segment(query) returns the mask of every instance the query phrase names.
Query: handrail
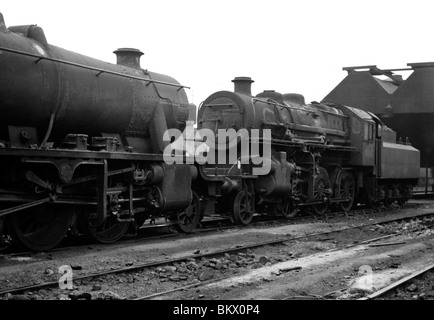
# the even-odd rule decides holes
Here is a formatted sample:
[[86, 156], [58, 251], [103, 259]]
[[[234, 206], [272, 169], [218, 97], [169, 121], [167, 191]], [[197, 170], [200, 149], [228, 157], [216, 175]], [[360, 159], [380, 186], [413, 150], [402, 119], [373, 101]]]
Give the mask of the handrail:
[[139, 77], [117, 72], [99, 68], [89, 66], [60, 59], [48, 57], [41, 56], [34, 54], [17, 50], [1, 47], [0, 46], [0, 51], [4, 51], [22, 55], [37, 58], [36, 63], [42, 60], [46, 60], [58, 63], [64, 64], [94, 71], [97, 71], [96, 78], [103, 73], [110, 74], [136, 80], [146, 81], [150, 83], [155, 83], [170, 86], [179, 87], [178, 91], [183, 88], [191, 89], [189, 87], [178, 84], [166, 82], [150, 79]]

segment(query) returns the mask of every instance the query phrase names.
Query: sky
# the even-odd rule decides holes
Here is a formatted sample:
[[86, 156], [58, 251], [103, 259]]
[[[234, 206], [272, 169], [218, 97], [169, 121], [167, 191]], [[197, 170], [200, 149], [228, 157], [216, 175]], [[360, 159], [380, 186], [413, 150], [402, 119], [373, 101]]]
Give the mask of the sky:
[[434, 4], [432, 0], [393, 1], [381, 0], [346, 1], [342, 0], [217, 0], [133, 0], [115, 1], [83, 0], [65, 1], [43, 0], [21, 0], [17, 1], [3, 1], [0, 8], [7, 26], [36, 24], [42, 27], [50, 44], [108, 62], [117, 63], [113, 51], [122, 47], [138, 48], [145, 53], [141, 60], [142, 68], [171, 76], [184, 85], [192, 88], [186, 90], [190, 101], [198, 106], [208, 95], [221, 90], [233, 90], [232, 79], [237, 76], [250, 76], [254, 81], [251, 93], [256, 94], [266, 90], [275, 90], [282, 93], [302, 93], [308, 101], [321, 101], [347, 74], [341, 68], [348, 66], [373, 65], [386, 69], [406, 67], [407, 63], [434, 61], [434, 51], [432, 15]]

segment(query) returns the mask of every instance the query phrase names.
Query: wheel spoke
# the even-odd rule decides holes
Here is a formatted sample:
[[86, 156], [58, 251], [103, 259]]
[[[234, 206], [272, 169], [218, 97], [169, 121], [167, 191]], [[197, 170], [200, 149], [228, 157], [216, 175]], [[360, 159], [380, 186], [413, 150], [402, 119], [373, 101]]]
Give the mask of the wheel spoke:
[[350, 210], [352, 206], [354, 201], [355, 189], [355, 184], [354, 179], [351, 172], [345, 171], [341, 173], [341, 174], [339, 182], [339, 197], [344, 198], [349, 198], [349, 200], [344, 202], [340, 203], [342, 210], [346, 212]]
[[[319, 167], [318, 173], [314, 180], [314, 189], [313, 200], [316, 201], [323, 201], [325, 195], [324, 190], [325, 190], [329, 188], [329, 179], [327, 171], [323, 168]], [[311, 208], [315, 214], [322, 215], [325, 213], [328, 207], [328, 203], [324, 203], [312, 205]]]
[[233, 216], [236, 223], [246, 225], [250, 223], [253, 217], [253, 196], [243, 190], [236, 194], [233, 204]]
[[106, 244], [115, 242], [121, 238], [127, 231], [129, 226], [129, 222], [120, 222], [116, 220], [117, 217], [113, 215], [109, 215], [106, 219], [101, 225], [97, 226], [92, 225], [93, 219], [89, 219], [90, 213], [88, 212], [83, 212], [79, 216], [79, 222], [82, 230], [85, 235], [92, 240], [101, 243], [106, 243]]

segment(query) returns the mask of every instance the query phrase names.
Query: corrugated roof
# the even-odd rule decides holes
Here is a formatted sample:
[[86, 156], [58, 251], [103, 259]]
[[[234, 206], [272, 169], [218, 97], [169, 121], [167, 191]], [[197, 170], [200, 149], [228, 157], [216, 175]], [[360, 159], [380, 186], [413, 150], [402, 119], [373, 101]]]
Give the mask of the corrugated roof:
[[399, 87], [387, 81], [381, 80], [374, 77], [374, 78], [377, 82], [378, 83], [382, 86], [385, 91], [390, 94], [391, 94], [395, 93], [393, 92]]

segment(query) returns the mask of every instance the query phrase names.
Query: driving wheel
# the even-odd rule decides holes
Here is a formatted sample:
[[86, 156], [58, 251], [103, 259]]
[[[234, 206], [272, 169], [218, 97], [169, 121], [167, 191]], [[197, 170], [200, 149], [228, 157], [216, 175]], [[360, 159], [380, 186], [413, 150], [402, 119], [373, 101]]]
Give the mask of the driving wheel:
[[344, 212], [348, 212], [351, 208], [354, 202], [355, 190], [355, 183], [354, 178], [352, 173], [348, 171], [343, 171], [340, 176], [338, 183], [339, 194], [338, 197], [341, 198], [349, 198], [349, 200], [344, 202], [342, 202], [339, 204], [342, 209]]
[[[313, 195], [314, 201], [324, 201], [324, 198], [328, 196], [326, 192], [330, 187], [329, 177], [326, 170], [319, 166], [318, 173], [314, 180], [314, 188]], [[328, 203], [324, 202], [323, 203], [312, 205], [311, 207], [314, 213], [318, 215], [323, 215], [326, 211], [328, 207]]]
[[69, 207], [61, 205], [45, 204], [10, 214], [6, 220], [6, 227], [15, 244], [21, 249], [35, 251], [44, 251], [52, 249], [62, 241], [66, 234], [71, 224], [74, 211], [73, 207]]
[[237, 224], [241, 224], [245, 225], [249, 224], [252, 220], [253, 216], [253, 196], [248, 192], [243, 190], [239, 191], [235, 197], [233, 204], [233, 212], [234, 222]]

